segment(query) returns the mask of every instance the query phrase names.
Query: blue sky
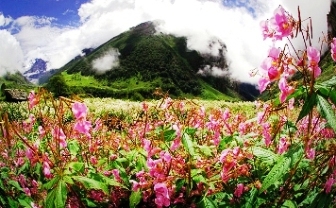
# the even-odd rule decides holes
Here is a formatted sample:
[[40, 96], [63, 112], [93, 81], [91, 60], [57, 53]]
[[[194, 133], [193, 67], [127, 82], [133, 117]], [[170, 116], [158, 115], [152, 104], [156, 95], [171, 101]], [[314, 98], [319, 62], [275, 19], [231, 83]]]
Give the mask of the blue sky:
[[55, 22], [66, 25], [67, 24], [71, 24], [79, 21], [79, 17], [77, 11], [80, 7], [82, 3], [88, 2], [90, 0], [0, 0], [0, 11], [6, 16], [10, 16], [15, 19], [24, 16], [43, 16], [52, 17], [56, 18]]
[[[281, 4], [290, 12], [296, 13], [298, 4], [301, 6], [302, 18], [313, 17], [314, 27], [315, 37], [319, 37], [322, 31], [326, 30], [326, 15], [329, 10], [330, 0], [319, 0], [307, 5], [305, 0], [0, 0], [0, 75], [8, 71], [10, 72], [18, 70], [22, 72], [27, 71], [37, 58], [47, 61], [47, 69], [55, 69], [61, 67], [75, 57], [81, 54], [82, 50], [86, 48], [95, 48], [117, 35], [142, 22], [153, 20], [159, 20], [158, 31], [188, 37], [188, 47], [206, 53], [218, 53], [216, 47], [208, 49], [209, 42], [217, 39], [225, 43], [228, 49], [227, 58], [230, 65], [229, 69], [233, 78], [243, 81], [253, 82], [247, 73], [251, 70], [258, 67], [267, 54], [268, 49], [271, 43], [263, 41], [260, 29], [260, 21], [271, 17], [274, 10]], [[222, 72], [218, 68], [218, 73]]]

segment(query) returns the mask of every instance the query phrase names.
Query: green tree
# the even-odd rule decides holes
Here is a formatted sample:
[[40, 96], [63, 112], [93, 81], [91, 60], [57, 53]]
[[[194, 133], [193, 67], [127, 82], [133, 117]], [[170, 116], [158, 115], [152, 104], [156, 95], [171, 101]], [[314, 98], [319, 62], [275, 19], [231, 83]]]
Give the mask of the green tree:
[[46, 89], [53, 93], [55, 97], [62, 96], [69, 96], [71, 93], [70, 89], [65, 80], [63, 76], [64, 75], [59, 74], [50, 78], [48, 82], [45, 87], [46, 87]]

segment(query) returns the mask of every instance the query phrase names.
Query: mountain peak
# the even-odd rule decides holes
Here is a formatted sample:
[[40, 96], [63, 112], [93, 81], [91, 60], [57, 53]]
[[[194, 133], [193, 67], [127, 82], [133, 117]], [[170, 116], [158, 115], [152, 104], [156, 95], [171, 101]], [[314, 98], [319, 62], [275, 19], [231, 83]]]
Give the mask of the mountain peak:
[[154, 35], [156, 32], [155, 26], [155, 22], [151, 21], [147, 21], [147, 22], [142, 23], [136, 26], [131, 28], [130, 30], [134, 33], [142, 35]]

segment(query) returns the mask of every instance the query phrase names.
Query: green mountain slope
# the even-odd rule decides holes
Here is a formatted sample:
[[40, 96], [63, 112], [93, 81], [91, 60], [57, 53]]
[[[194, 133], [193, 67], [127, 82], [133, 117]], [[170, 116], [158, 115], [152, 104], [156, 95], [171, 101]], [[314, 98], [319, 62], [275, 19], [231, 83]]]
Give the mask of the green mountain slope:
[[0, 77], [0, 101], [5, 100], [4, 90], [7, 89], [18, 89], [29, 92], [27, 91], [34, 89], [35, 85], [29, 82], [20, 72], [15, 72], [17, 73], [8, 73], [3, 76]]
[[[61, 68], [57, 74], [62, 76], [72, 93], [89, 95], [103, 97], [128, 98], [135, 99], [155, 98], [154, 92], [160, 89], [163, 93], [167, 93], [172, 97], [198, 97], [204, 99], [240, 100], [241, 96], [233, 89], [231, 81], [227, 78], [223, 78], [203, 77], [197, 74], [198, 70], [206, 65], [224, 68], [226, 65], [224, 54], [225, 44], [219, 52], [219, 55], [214, 57], [207, 54], [201, 54], [195, 50], [191, 51], [187, 49], [186, 39], [183, 37], [177, 37], [165, 34], [156, 34], [154, 23], [150, 22], [145, 22], [113, 38], [90, 53], [88, 55], [74, 59]], [[118, 61], [118, 65], [112, 66], [105, 72], [99, 72], [93, 67], [93, 63], [103, 57], [107, 54], [119, 52]], [[218, 86], [218, 82], [222, 83], [215, 89], [216, 82]]]

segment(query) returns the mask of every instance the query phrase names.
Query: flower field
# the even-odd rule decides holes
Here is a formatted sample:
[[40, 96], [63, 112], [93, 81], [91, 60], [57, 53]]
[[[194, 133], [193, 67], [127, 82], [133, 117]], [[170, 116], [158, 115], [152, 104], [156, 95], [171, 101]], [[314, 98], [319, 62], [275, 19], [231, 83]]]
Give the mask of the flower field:
[[[29, 102], [18, 104], [1, 103], [0, 108], [0, 207], [132, 207], [198, 207], [202, 208], [231, 207], [335, 207], [336, 201], [336, 142], [335, 138], [336, 122], [335, 110], [336, 98], [336, 77], [321, 83], [314, 82], [321, 72], [318, 66], [320, 55], [317, 49], [307, 45], [307, 50], [292, 57], [288, 47], [281, 49], [272, 47], [262, 66], [259, 85], [260, 91], [267, 90], [271, 83], [278, 83], [280, 91], [279, 98], [265, 102], [235, 102], [188, 100], [174, 100], [167, 96], [158, 101], [135, 102], [107, 99], [71, 99], [62, 97], [55, 99], [49, 92], [42, 90], [29, 93]], [[271, 20], [263, 23], [264, 38], [280, 39], [294, 35], [293, 31], [297, 30], [302, 32], [300, 19], [296, 20], [279, 6]], [[291, 82], [290, 78], [294, 70], [304, 75], [304, 83], [299, 87]], [[331, 48], [336, 51], [336, 39], [332, 39]]]

